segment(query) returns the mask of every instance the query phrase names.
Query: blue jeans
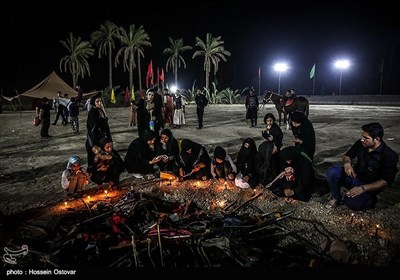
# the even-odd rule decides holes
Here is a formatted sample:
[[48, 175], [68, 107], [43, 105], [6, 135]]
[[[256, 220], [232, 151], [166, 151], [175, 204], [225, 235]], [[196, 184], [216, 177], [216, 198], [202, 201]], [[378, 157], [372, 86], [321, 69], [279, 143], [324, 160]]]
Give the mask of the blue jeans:
[[[364, 184], [364, 183], [356, 178], [351, 177], [346, 174], [342, 166], [333, 166], [328, 169], [326, 174], [327, 176], [327, 181], [331, 193], [333, 198], [341, 202], [342, 198], [340, 189], [343, 185], [346, 189], [350, 189], [356, 186], [360, 186]], [[346, 205], [351, 209], [357, 211], [365, 210], [374, 208], [377, 201], [376, 193], [370, 192], [365, 192], [357, 196], [351, 197], [345, 196], [343, 202]]]

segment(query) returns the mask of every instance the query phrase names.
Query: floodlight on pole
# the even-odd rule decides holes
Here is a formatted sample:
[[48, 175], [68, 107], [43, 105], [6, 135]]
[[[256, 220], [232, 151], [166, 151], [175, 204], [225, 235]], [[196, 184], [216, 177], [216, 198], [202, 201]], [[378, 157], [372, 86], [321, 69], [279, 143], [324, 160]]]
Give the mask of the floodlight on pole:
[[339, 88], [339, 95], [341, 95], [342, 81], [342, 74], [345, 69], [349, 68], [350, 64], [351, 63], [347, 60], [343, 59], [344, 60], [337, 60], [334, 64], [334, 66], [340, 70]]
[[177, 89], [178, 89], [176, 85], [172, 85], [174, 86], [171, 86], [171, 91], [172, 93], [176, 93]]
[[274, 68], [274, 70], [278, 72], [278, 94], [280, 94], [281, 75], [282, 73], [287, 71], [288, 67], [289, 66], [285, 63], [277, 63], [273, 66]]

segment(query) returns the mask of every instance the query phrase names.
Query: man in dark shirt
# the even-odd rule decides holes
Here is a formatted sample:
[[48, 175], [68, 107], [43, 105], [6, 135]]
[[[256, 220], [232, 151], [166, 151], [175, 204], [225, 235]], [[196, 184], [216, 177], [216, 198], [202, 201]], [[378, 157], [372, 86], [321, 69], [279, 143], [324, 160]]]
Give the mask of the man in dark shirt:
[[41, 121], [42, 125], [40, 133], [42, 139], [43, 138], [48, 138], [53, 137], [49, 135], [50, 119], [50, 113], [51, 107], [49, 104], [49, 100], [47, 97], [43, 97], [42, 100], [42, 104], [38, 107], [36, 109], [36, 114], [39, 118]]
[[377, 194], [381, 192], [383, 188], [392, 184], [398, 171], [397, 167], [398, 157], [397, 153], [387, 146], [383, 139], [384, 129], [379, 123], [371, 123], [362, 126], [362, 138], [356, 141], [348, 151], [344, 155], [342, 160], [343, 166], [334, 166], [328, 169], [327, 174], [327, 181], [333, 198], [328, 203], [327, 207], [331, 208], [340, 204], [342, 200], [340, 186], [342, 185], [348, 189], [343, 200], [343, 201], [351, 210], [365, 210], [374, 208], [377, 202]]
[[202, 129], [203, 127], [203, 121], [204, 109], [208, 104], [208, 100], [204, 94], [202, 93], [200, 89], [197, 89], [196, 94], [195, 101], [197, 106], [196, 113], [197, 111], [198, 121], [198, 129]]

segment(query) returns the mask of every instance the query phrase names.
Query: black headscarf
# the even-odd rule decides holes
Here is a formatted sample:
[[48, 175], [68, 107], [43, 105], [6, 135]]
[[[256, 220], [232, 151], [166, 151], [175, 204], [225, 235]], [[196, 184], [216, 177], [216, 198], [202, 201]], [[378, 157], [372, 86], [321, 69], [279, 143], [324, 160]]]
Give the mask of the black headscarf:
[[305, 114], [304, 113], [295, 111], [296, 112], [292, 112], [289, 116], [289, 119], [294, 122], [303, 124], [307, 118]]
[[190, 149], [192, 149], [192, 153], [195, 152], [193, 151], [194, 147], [197, 147], [197, 145], [200, 145], [196, 143], [191, 140], [187, 139], [183, 139], [181, 143], [181, 152], [184, 153], [188, 153], [186, 152]]
[[223, 147], [217, 146], [214, 151], [214, 159], [226, 160], [225, 159], [226, 155], [226, 151], [222, 148]]
[[140, 138], [142, 143], [145, 143], [149, 140], [154, 139], [158, 137], [158, 135], [155, 131], [149, 130], [145, 130], [147, 131], [144, 131]]
[[[239, 173], [240, 171], [243, 175], [247, 175], [247, 172], [251, 172], [253, 168], [254, 164], [254, 160], [257, 153], [257, 148], [255, 142], [253, 138], [246, 138], [243, 142], [238, 154], [237, 161], [237, 168]], [[251, 147], [247, 148], [244, 146], [247, 142], [250, 146]]]
[[298, 149], [293, 146], [283, 148], [280, 152], [280, 156], [283, 161], [289, 160], [293, 160], [297, 159], [300, 153]]

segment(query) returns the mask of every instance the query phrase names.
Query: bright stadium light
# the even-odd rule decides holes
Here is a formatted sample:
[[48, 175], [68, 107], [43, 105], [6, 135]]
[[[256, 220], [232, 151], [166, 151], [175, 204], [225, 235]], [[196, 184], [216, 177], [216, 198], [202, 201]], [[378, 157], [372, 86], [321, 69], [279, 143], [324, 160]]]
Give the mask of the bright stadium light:
[[349, 69], [350, 63], [348, 60], [344, 59], [341, 60], [337, 60], [334, 64], [335, 68], [338, 68], [340, 71], [339, 89], [339, 95], [341, 95], [342, 81], [342, 76], [343, 70]]
[[287, 71], [288, 69], [288, 65], [285, 63], [276, 63], [273, 67], [276, 72], [278, 72], [278, 94], [280, 94], [281, 75], [282, 73]]
[[171, 86], [171, 92], [175, 94], [177, 90], [178, 89], [176, 85], [172, 85], [174, 86]]

